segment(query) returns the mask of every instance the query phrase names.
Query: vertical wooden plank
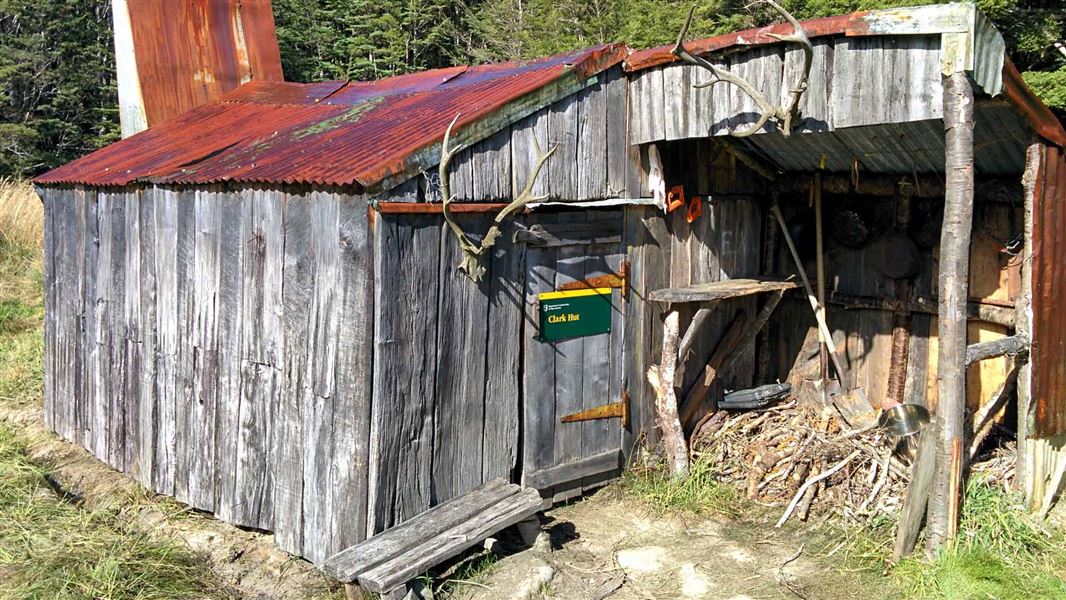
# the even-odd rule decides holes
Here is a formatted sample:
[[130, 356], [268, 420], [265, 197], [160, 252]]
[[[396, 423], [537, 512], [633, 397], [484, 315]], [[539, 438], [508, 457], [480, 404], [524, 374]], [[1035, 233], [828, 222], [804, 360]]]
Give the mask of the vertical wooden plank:
[[607, 190], [608, 156], [607, 121], [607, 95], [605, 75], [600, 74], [598, 83], [585, 89], [576, 95], [580, 106], [576, 170], [576, 189], [574, 199], [581, 200], [594, 200], [608, 197]]
[[346, 309], [339, 305], [338, 281], [340, 276], [340, 208], [337, 194], [322, 192], [314, 195], [310, 223], [310, 248], [314, 272], [311, 287], [309, 326], [307, 343], [308, 385], [307, 403], [303, 407], [303, 523], [303, 555], [317, 564], [328, 558], [332, 533], [331, 516], [334, 498], [331, 494], [331, 463], [334, 450], [333, 436], [336, 405], [336, 375], [339, 313]]
[[395, 216], [377, 215], [375, 238], [375, 338], [371, 441], [370, 450], [370, 533], [377, 533], [425, 510], [432, 505], [431, 481], [437, 344], [435, 325], [438, 293], [440, 229], [437, 216]]
[[506, 127], [475, 145], [472, 163], [473, 201], [479, 202], [500, 201], [508, 200], [511, 196], [511, 153], [510, 146], [511, 132], [510, 127]]
[[[125, 257], [127, 232], [126, 227], [127, 194], [120, 192], [108, 192], [110, 208], [107, 215], [100, 218], [109, 220], [110, 234], [109, 238], [110, 251], [108, 256], [110, 277], [108, 316], [109, 325], [107, 351], [110, 370], [108, 374], [107, 417], [106, 446], [108, 450], [107, 462], [116, 470], [127, 471], [126, 452], [126, 420], [131, 418], [131, 412], [124, 389], [128, 376], [126, 357], [127, 322], [124, 308], [125, 288], [128, 276], [125, 270], [126, 261]], [[131, 280], [138, 286], [139, 281]]]
[[364, 196], [342, 196], [338, 198], [339, 224], [339, 303], [336, 370], [336, 393], [330, 474], [332, 502], [330, 555], [365, 539], [367, 533], [368, 507], [369, 439], [370, 435], [372, 358], [373, 354], [374, 280], [372, 248], [367, 201]]
[[219, 393], [218, 316], [220, 291], [222, 214], [218, 188], [196, 190], [192, 198], [193, 220], [192, 259], [188, 309], [191, 328], [185, 344], [191, 348], [191, 376], [187, 382], [191, 389], [185, 400], [187, 408], [185, 424], [185, 454], [187, 461], [187, 496], [189, 505], [202, 510], [212, 510], [215, 505], [216, 454], [217, 450], [215, 436]]
[[274, 415], [280, 393], [284, 341], [282, 324], [278, 321], [282, 311], [283, 231], [283, 198], [277, 191], [257, 189], [249, 190], [250, 202], [245, 208], [245, 221], [249, 229], [245, 242], [241, 323], [241, 398], [239, 416], [236, 487], [238, 504], [236, 517], [238, 524], [273, 529], [273, 484], [271, 448], [274, 431]]
[[[305, 460], [304, 411], [312, 412], [311, 405], [308, 361], [310, 348], [309, 334], [314, 266], [311, 246], [314, 242], [310, 216], [317, 208], [322, 195], [318, 192], [305, 191], [285, 194], [283, 316], [284, 336], [286, 347], [284, 366], [284, 386], [277, 409], [272, 453], [274, 474], [274, 541], [284, 550], [296, 554], [304, 553], [304, 470]], [[330, 498], [322, 498], [318, 502], [327, 503]], [[306, 547], [313, 551], [314, 542]], [[317, 441], [308, 436], [311, 444]], [[308, 421], [314, 416], [308, 413]], [[318, 548], [319, 553], [327, 548]]]
[[[612, 291], [612, 312], [611, 321], [612, 329], [610, 333], [580, 338], [582, 344], [581, 363], [582, 367], [581, 392], [579, 396], [580, 410], [586, 410], [602, 405], [619, 401], [620, 391], [619, 365], [621, 361], [621, 341], [624, 334], [620, 293]], [[589, 457], [618, 448], [620, 423], [616, 420], [604, 419], [560, 426], [580, 427], [581, 445], [581, 457]], [[590, 246], [585, 249], [586, 253], [583, 278], [588, 279], [618, 272], [622, 258], [617, 245], [605, 246]]]
[[83, 310], [81, 314], [79, 362], [77, 374], [78, 382], [78, 397], [76, 417], [77, 443], [95, 455], [98, 447], [95, 435], [98, 424], [96, 415], [98, 386], [102, 378], [99, 374], [99, 316], [97, 310], [97, 276], [99, 245], [97, 191], [93, 189], [80, 191], [79, 214], [79, 235], [82, 251], [80, 258], [80, 288]]
[[96, 192], [90, 199], [92, 209], [86, 216], [90, 239], [86, 261], [87, 276], [86, 302], [90, 309], [87, 318], [88, 370], [86, 387], [89, 415], [84, 425], [88, 427], [89, 443], [86, 448], [102, 461], [107, 462], [109, 458], [108, 440], [109, 422], [109, 398], [111, 394], [109, 336], [110, 329], [111, 253], [112, 231], [110, 216], [111, 196], [105, 192]]
[[155, 394], [157, 399], [154, 479], [152, 488], [161, 493], [173, 495], [174, 491], [176, 452], [177, 355], [179, 343], [177, 283], [178, 275], [177, 259], [178, 249], [178, 191], [159, 188], [154, 202], [155, 266], [156, 299], [155, 306], [156, 355]]
[[664, 139], [665, 135], [664, 116], [664, 88], [663, 69], [669, 67], [656, 67], [641, 72], [631, 79], [629, 90], [629, 116], [631, 143], [638, 144], [643, 144]]
[[126, 472], [139, 481], [144, 481], [143, 473], [141, 428], [142, 406], [146, 399], [141, 394], [143, 375], [143, 346], [142, 291], [146, 283], [142, 273], [141, 238], [141, 224], [142, 200], [147, 191], [142, 187], [134, 187], [125, 194], [125, 245], [123, 270], [125, 278], [124, 303], [123, 309], [126, 332], [124, 361], [126, 373], [122, 388], [126, 413], [124, 421], [124, 461]]
[[157, 466], [157, 454], [162, 451], [157, 449], [160, 400], [157, 385], [158, 366], [158, 331], [156, 310], [158, 291], [157, 268], [156, 259], [158, 239], [156, 232], [156, 206], [161, 193], [155, 186], [146, 188], [141, 196], [138, 217], [140, 228], [140, 265], [141, 279], [140, 304], [141, 332], [141, 367], [138, 382], [138, 393], [140, 400], [138, 457], [139, 481], [145, 486], [153, 489], [158, 477]]
[[193, 312], [193, 283], [192, 278], [195, 265], [195, 244], [194, 237], [196, 222], [195, 204], [196, 189], [182, 189], [177, 196], [176, 288], [177, 310], [167, 318], [177, 321], [174, 412], [175, 417], [174, 486], [173, 494], [178, 500], [188, 503], [189, 475], [192, 447], [195, 441], [190, 431], [190, 414], [193, 410], [194, 361], [195, 348], [191, 341]]
[[76, 288], [76, 273], [78, 268], [76, 238], [76, 203], [74, 190], [63, 190], [57, 193], [52, 202], [53, 220], [57, 229], [55, 265], [56, 281], [56, 348], [54, 381], [56, 396], [54, 406], [54, 430], [67, 440], [74, 441], [72, 416], [77, 398], [75, 390], [75, 381], [78, 334], [78, 319], [81, 301]]
[[[837, 83], [832, 86], [830, 99], [832, 104], [833, 129], [880, 123], [890, 102], [884, 95], [884, 74], [883, 37], [854, 37], [850, 38], [838, 38], [833, 54], [833, 81]], [[855, 73], [862, 73], [862, 77], [856, 77]]]
[[549, 180], [550, 198], [557, 200], [571, 200], [577, 198], [578, 190], [577, 180], [579, 159], [579, 136], [583, 128], [583, 123], [587, 117], [583, 112], [581, 98], [585, 91], [578, 94], [571, 95], [549, 106], [548, 128], [550, 143], [557, 148], [548, 161], [543, 176]]
[[524, 367], [523, 388], [523, 441], [523, 475], [555, 465], [555, 445], [546, 443], [528, 443], [529, 440], [552, 440], [555, 435], [555, 382], [554, 369], [545, 372], [540, 376], [530, 376], [532, 364], [544, 369], [549, 365], [554, 366], [554, 345], [539, 340], [538, 294], [554, 290], [555, 281], [555, 250], [548, 248], [526, 248], [525, 325], [522, 334], [524, 347], [523, 356]]
[[627, 198], [626, 185], [627, 174], [631, 169], [628, 141], [626, 105], [628, 79], [620, 68], [612, 68], [606, 72], [605, 91], [606, 165], [606, 198]]
[[[555, 416], [554, 423], [554, 463], [546, 466], [562, 465], [582, 458], [582, 423], [564, 424], [558, 422], [562, 416], [582, 411], [583, 365], [585, 338], [575, 338], [556, 341], [550, 344], [554, 349]], [[564, 284], [584, 280], [585, 276], [587, 245], [561, 246], [557, 251], [558, 258], [555, 264], [554, 289], [559, 289]], [[534, 443], [553, 438], [533, 438]]]
[[[511, 193], [512, 197], [518, 196], [526, 185], [532, 168], [536, 161], [538, 143], [541, 152], [547, 152], [556, 141], [554, 138], [549, 139], [549, 108], [546, 107], [519, 121], [512, 126], [510, 148], [511, 154], [512, 176]], [[531, 188], [534, 196], [548, 196], [550, 189], [550, 168], [547, 164]], [[558, 149], [549, 162], [557, 159]]]
[[691, 86], [691, 79], [693, 75], [694, 66], [681, 63], [674, 63], [663, 68], [663, 128], [665, 139], [670, 140], [678, 140], [693, 136], [692, 125], [690, 121], [690, 98], [695, 95], [703, 93], [707, 90], [693, 90]]
[[[250, 194], [224, 188], [218, 199], [221, 225], [219, 255], [218, 344], [219, 367], [216, 430], [216, 515], [225, 522], [236, 523], [243, 510], [237, 486], [239, 433], [242, 395], [241, 360], [243, 311], [244, 301], [243, 281], [248, 243], [252, 234], [245, 219], [251, 199]], [[249, 294], [258, 294], [253, 290], [249, 290]]]
[[[438, 342], [434, 415], [432, 491], [434, 503], [450, 499], [480, 485], [483, 469], [482, 458], [484, 425], [486, 354], [489, 280], [474, 283], [457, 269], [461, 256], [458, 243], [447, 227], [443, 225], [440, 242], [440, 258], [436, 332]], [[461, 216], [459, 222], [466, 231], [485, 231], [490, 219], [485, 216]]]
[[521, 371], [522, 323], [524, 304], [525, 268], [523, 247], [513, 242], [514, 222], [509, 220], [492, 251], [491, 260], [487, 328], [487, 342], [485, 376], [485, 419], [482, 481], [489, 481], [498, 477], [510, 478], [516, 464], [518, 444], [520, 398], [519, 375]]
[[44, 389], [43, 410], [43, 417], [45, 428], [56, 431], [55, 411], [58, 399], [55, 373], [58, 348], [57, 323], [62, 317], [57, 310], [56, 298], [58, 286], [58, 273], [56, 267], [57, 239], [58, 227], [56, 220], [56, 204], [62, 196], [58, 190], [41, 188], [36, 189], [42, 201], [44, 225], [43, 255], [45, 320], [44, 329], [43, 384]]

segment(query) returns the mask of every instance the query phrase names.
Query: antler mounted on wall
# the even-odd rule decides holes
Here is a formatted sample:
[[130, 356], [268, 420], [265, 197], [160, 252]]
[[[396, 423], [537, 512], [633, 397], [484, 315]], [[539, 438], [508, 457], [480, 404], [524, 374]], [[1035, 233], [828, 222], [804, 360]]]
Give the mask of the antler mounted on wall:
[[461, 144], [453, 148], [449, 148], [451, 132], [460, 115], [458, 113], [446, 130], [442, 146], [442, 153], [439, 165], [439, 174], [442, 202], [442, 212], [449, 227], [458, 240], [463, 256], [458, 268], [475, 282], [481, 281], [485, 273], [484, 258], [486, 251], [494, 245], [501, 233], [502, 224], [505, 219], [531, 202], [543, 201], [546, 196], [533, 196], [532, 189], [541, 169], [558, 146], [553, 146], [546, 152], [542, 152], [535, 135], [532, 137], [537, 156], [525, 186], [517, 197], [497, 214], [492, 224], [479, 244], [472, 241], [452, 218], [449, 209], [449, 203], [454, 199], [451, 194], [448, 172], [452, 158], [466, 146]]
[[747, 137], [759, 131], [770, 119], [780, 122], [783, 136], [790, 136], [793, 116], [797, 114], [800, 98], [807, 88], [813, 57], [813, 49], [807, 33], [800, 23], [786, 10], [773, 0], [755, 0], [751, 5], [762, 3], [768, 4], [791, 24], [794, 30], [789, 36], [772, 33], [765, 34], [783, 42], [791, 42], [799, 44], [804, 52], [804, 67], [798, 80], [791, 86], [788, 104], [780, 106], [773, 102], [748, 81], [714, 65], [709, 61], [690, 52], [684, 47], [684, 40], [692, 21], [695, 5], [691, 8], [686, 21], [678, 36], [676, 44], [672, 51], [675, 56], [684, 61], [710, 71], [715, 76], [711, 81], [693, 85], [698, 88], [711, 87], [718, 83], [728, 83], [736, 86], [755, 101], [760, 111], [759, 120], [749, 129], [731, 132], [733, 137]]

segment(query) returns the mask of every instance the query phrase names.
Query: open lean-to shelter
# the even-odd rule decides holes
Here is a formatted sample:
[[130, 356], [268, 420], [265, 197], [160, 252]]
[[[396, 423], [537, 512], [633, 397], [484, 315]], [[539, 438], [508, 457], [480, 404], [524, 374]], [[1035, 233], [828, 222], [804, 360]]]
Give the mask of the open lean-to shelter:
[[[1020, 478], [1034, 504], [1058, 487], [1066, 420], [1064, 343], [1054, 304], [1063, 300], [1066, 218], [1066, 131], [1025, 86], [1005, 55], [1002, 37], [970, 3], [858, 13], [803, 22], [810, 48], [771, 35], [794, 33], [789, 23], [635, 53], [617, 43], [528, 62], [447, 68], [370, 82], [289, 83], [258, 80], [36, 178], [45, 205], [46, 323], [45, 418], [55, 431], [151, 488], [234, 524], [274, 531], [277, 545], [317, 563], [497, 478], [536, 490], [549, 504], [615, 478], [635, 450], [691, 433], [725, 391], [788, 380], [797, 394], [817, 370], [815, 322], [771, 206], [779, 205], [804, 259], [813, 262], [813, 185], [824, 195], [826, 297], [831, 328], [851, 377], [874, 398], [926, 405], [959, 436], [1008, 379], [1017, 386]], [[701, 61], [752, 83], [757, 96], [732, 85], [693, 86], [718, 75]], [[454, 119], [449, 150], [461, 145], [439, 177], [443, 137]], [[1028, 362], [988, 350], [996, 342], [1029, 352]], [[498, 220], [515, 198], [533, 200]], [[334, 565], [334, 573], [348, 581], [360, 574]]]

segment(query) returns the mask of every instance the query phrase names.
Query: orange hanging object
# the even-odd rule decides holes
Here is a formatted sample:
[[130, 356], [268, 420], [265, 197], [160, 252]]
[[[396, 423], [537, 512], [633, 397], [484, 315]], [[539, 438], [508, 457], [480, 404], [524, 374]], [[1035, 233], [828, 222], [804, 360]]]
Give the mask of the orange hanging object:
[[667, 212], [671, 212], [685, 205], [685, 198], [684, 187], [681, 185], [674, 185], [669, 191], [667, 198]]
[[702, 215], [702, 201], [700, 197], [696, 196], [689, 201], [686, 214], [686, 221], [690, 224], [696, 221]]

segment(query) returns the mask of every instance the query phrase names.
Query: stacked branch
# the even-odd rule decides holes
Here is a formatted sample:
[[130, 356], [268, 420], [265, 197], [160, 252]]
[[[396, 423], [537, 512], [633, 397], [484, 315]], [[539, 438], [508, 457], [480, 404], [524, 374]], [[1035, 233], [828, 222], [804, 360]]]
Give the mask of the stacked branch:
[[[691, 440], [693, 459], [703, 459], [715, 466], [719, 480], [745, 490], [748, 499], [781, 509], [777, 526], [792, 520], [803, 521], [816, 514], [839, 516], [850, 522], [869, 523], [878, 517], [899, 515], [911, 474], [910, 462], [914, 452], [915, 438], [896, 439], [876, 430], [862, 431], [848, 430], [836, 415], [798, 406], [794, 400], [767, 410], [738, 412], [719, 411], [702, 425]], [[1014, 472], [1009, 459], [993, 454], [985, 457], [979, 468], [992, 473], [997, 481], [1009, 482]]]

